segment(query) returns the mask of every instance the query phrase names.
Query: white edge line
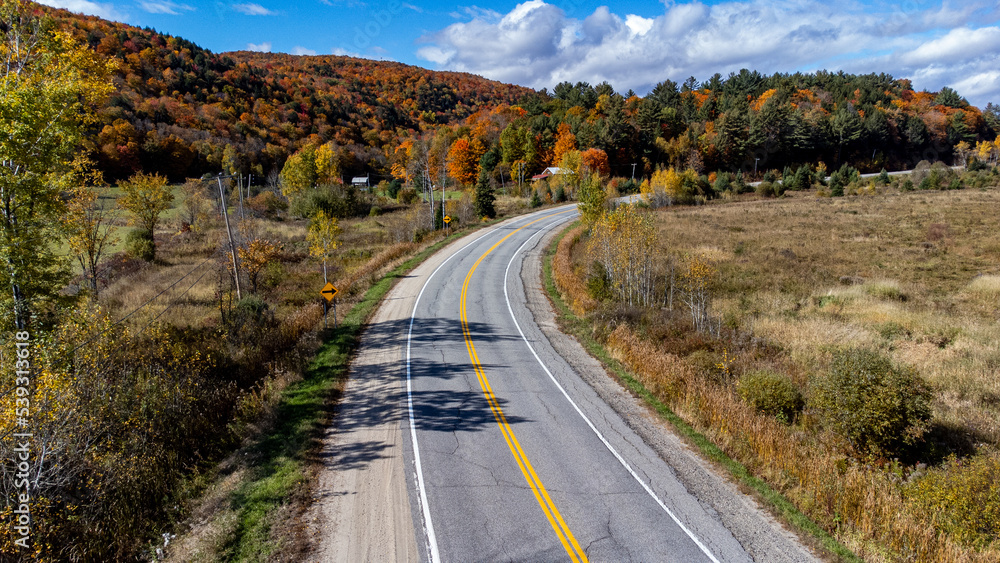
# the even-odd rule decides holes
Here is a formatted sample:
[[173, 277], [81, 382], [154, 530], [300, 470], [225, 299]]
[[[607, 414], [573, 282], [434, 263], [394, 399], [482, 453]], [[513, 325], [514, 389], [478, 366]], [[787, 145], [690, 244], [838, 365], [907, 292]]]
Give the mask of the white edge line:
[[[534, 238], [547, 231], [540, 229], [538, 233], [529, 238], [513, 255], [506, 268], [504, 278], [504, 293], [509, 313], [519, 333], [538, 363], [567, 400], [591, 429], [622, 465], [642, 487], [683, 531], [687, 534], [708, 558], [715, 563], [720, 562], [699, 539], [681, 521], [637, 474], [627, 462], [614, 448], [595, 426], [568, 394], [544, 363], [526, 337], [514, 315], [508, 293], [508, 279], [511, 266], [518, 255]], [[551, 227], [558, 223], [554, 222], [545, 227]], [[564, 217], [564, 221], [570, 219]]]
[[[406, 374], [407, 402], [410, 432], [412, 441], [421, 509], [424, 520], [424, 529], [432, 563], [440, 563], [441, 559], [431, 518], [420, 458], [419, 447], [416, 434], [412, 396], [411, 373], [411, 344], [413, 328], [417, 307], [424, 292], [435, 274], [462, 251], [470, 247], [481, 239], [494, 233], [500, 228], [497, 226], [477, 237], [468, 241], [466, 245], [458, 249], [435, 269], [426, 280], [414, 303], [407, 336], [406, 357]], [[524, 219], [531, 218], [535, 215], [528, 215]], [[510, 223], [516, 223], [519, 219]]]

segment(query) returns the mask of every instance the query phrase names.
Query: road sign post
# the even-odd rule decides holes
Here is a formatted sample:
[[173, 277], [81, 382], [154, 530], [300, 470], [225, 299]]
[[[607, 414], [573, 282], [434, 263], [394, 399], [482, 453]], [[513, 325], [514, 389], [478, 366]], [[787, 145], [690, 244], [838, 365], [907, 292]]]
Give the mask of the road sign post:
[[327, 313], [328, 307], [331, 302], [333, 303], [335, 328], [337, 328], [337, 314], [335, 297], [339, 291], [333, 284], [328, 282], [322, 289], [320, 293], [327, 300], [324, 304], [324, 328], [327, 328]]
[[450, 233], [450, 225], [451, 218], [448, 214], [443, 217], [443, 220], [446, 226], [446, 230]]

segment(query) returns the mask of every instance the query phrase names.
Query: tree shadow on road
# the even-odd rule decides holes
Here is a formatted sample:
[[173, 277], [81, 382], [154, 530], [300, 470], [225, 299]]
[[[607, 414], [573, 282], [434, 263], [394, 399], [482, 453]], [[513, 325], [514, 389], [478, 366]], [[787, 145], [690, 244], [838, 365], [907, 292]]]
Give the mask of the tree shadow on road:
[[[478, 384], [471, 362], [457, 363], [429, 360], [424, 357], [410, 357], [410, 378], [414, 385], [412, 401], [415, 426], [418, 431], [443, 432], [477, 432], [494, 428], [496, 423], [494, 412]], [[369, 363], [355, 361], [351, 369], [350, 379], [378, 384], [379, 392], [344, 398], [337, 405], [332, 433], [344, 434], [389, 423], [397, 423], [407, 418], [408, 400], [406, 389], [406, 340], [410, 325], [410, 318], [370, 324], [361, 338], [370, 346], [376, 343], [379, 347], [399, 350], [399, 355], [391, 354], [383, 360]], [[390, 444], [380, 441], [338, 441], [319, 452], [318, 460], [327, 467], [341, 469], [363, 468], [374, 461], [386, 457]], [[432, 344], [438, 349], [450, 346], [465, 348], [461, 325], [456, 320], [435, 318], [419, 319], [414, 321], [410, 350], [426, 355], [427, 345]], [[492, 327], [484, 323], [468, 323], [476, 343], [485, 343], [514, 340], [513, 336], [497, 335]], [[525, 418], [506, 414], [506, 421], [511, 425], [527, 422]], [[455, 379], [466, 378], [462, 389], [455, 389]], [[504, 367], [500, 365], [482, 365], [487, 372]], [[497, 404], [502, 410], [507, 403], [506, 399], [496, 398]]]

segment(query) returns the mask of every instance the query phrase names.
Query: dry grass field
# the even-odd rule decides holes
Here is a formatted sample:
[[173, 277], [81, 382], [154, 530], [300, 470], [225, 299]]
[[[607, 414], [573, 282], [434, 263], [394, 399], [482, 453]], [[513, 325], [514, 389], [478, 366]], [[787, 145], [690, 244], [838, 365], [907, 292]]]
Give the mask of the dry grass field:
[[805, 193], [785, 200], [739, 203], [658, 212], [659, 240], [665, 253], [699, 252], [714, 262], [718, 270], [713, 307], [729, 326], [740, 327], [779, 346], [803, 375], [824, 369], [830, 346], [860, 346], [883, 350], [898, 362], [912, 365], [935, 389], [934, 413], [941, 422], [968, 430], [977, 440], [1000, 446], [1000, 233], [1000, 190], [919, 192], [846, 198], [817, 198]]
[[[606, 301], [599, 303], [586, 291], [592, 274], [584, 230], [571, 232], [560, 244], [552, 263], [555, 279], [568, 304], [586, 312], [596, 337], [650, 392], [861, 557], [870, 561], [995, 561], [1000, 559], [1000, 232], [1000, 189], [902, 192], [884, 188], [873, 194], [835, 198], [818, 197], [815, 192], [793, 192], [781, 199], [724, 201], [696, 207], [675, 207], [652, 211], [657, 234], [653, 259], [658, 265], [662, 307], [639, 310]], [[819, 394], [843, 350], [871, 350], [929, 390], [930, 417], [916, 442], [893, 450], [864, 449], [825, 423]], [[669, 263], [674, 263], [675, 290], [682, 293], [684, 267], [694, 256], [712, 266], [710, 313], [717, 329], [697, 334], [677, 298], [669, 309]], [[766, 389], [767, 403], [753, 402], [747, 388]], [[791, 405], [800, 404], [775, 416], [774, 404]]]

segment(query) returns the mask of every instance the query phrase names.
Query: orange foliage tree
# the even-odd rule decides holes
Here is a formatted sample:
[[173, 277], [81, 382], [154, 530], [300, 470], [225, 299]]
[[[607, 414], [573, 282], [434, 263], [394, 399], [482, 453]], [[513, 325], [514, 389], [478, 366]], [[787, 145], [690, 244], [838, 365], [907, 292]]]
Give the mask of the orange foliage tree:
[[479, 161], [485, 151], [483, 145], [478, 139], [474, 139], [470, 142], [467, 138], [460, 138], [453, 143], [448, 153], [447, 163], [449, 174], [457, 181], [465, 185], [470, 185], [474, 183], [479, 173]]
[[258, 238], [254, 238], [238, 249], [241, 264], [246, 273], [251, 285], [251, 292], [256, 293], [260, 274], [268, 264], [278, 259], [280, 251], [280, 245], [266, 239]]
[[604, 150], [596, 148], [591, 148], [581, 152], [581, 162], [583, 170], [586, 172], [597, 174], [601, 176], [608, 176], [610, 173], [610, 167], [607, 153]]
[[559, 124], [558, 132], [551, 162], [552, 166], [558, 166], [561, 161], [564, 154], [577, 148], [576, 136], [570, 131], [570, 127], [566, 122]]

